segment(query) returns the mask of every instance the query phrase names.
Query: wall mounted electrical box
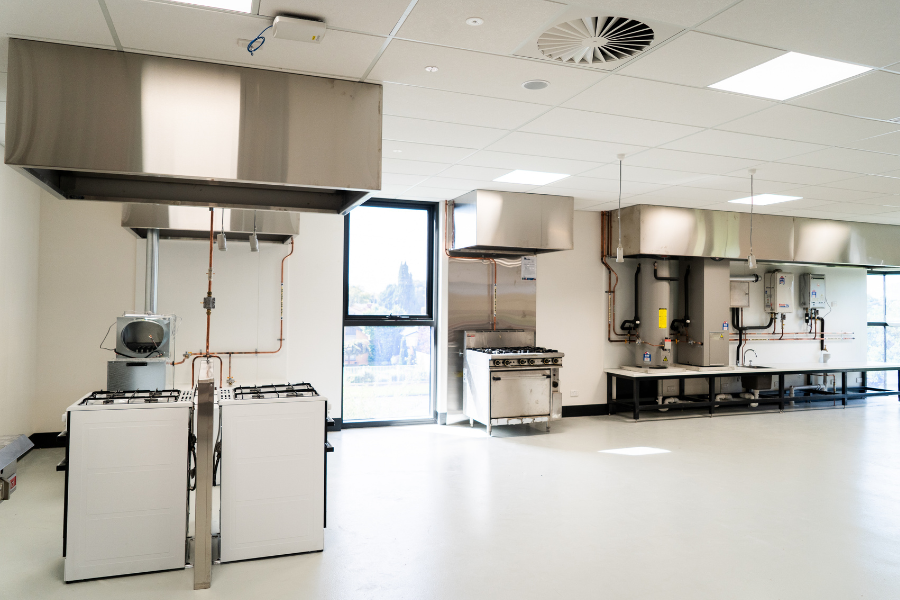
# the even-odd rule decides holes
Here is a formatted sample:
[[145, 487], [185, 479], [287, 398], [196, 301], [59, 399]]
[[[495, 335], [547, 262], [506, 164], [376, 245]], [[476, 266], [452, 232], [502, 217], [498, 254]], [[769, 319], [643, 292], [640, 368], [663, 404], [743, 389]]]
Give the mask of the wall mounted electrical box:
[[765, 311], [771, 313], [792, 313], [794, 305], [793, 293], [794, 287], [794, 274], [788, 273], [777, 270], [776, 271], [764, 273], [764, 293]]
[[800, 276], [800, 307], [804, 309], [818, 309], [827, 307], [825, 288], [825, 274], [818, 274], [807, 273]]

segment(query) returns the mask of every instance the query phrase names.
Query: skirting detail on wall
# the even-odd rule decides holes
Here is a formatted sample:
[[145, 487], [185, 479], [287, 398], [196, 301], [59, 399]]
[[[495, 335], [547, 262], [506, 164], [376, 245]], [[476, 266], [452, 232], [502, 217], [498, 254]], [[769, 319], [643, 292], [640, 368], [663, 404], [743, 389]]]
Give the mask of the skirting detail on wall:
[[562, 406], [562, 417], [577, 417], [590, 416], [609, 415], [609, 408], [608, 404], [589, 404], [585, 405]]

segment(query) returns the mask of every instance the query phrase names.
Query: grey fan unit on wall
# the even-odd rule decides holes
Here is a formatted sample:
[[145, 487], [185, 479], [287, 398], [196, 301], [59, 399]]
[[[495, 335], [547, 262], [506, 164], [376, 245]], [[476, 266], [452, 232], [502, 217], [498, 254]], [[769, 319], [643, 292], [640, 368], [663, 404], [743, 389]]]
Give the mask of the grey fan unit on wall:
[[604, 63], [626, 59], [644, 50], [654, 41], [654, 30], [640, 21], [619, 17], [588, 17], [560, 23], [543, 33], [537, 40], [538, 48], [546, 57], [566, 63], [581, 64]]

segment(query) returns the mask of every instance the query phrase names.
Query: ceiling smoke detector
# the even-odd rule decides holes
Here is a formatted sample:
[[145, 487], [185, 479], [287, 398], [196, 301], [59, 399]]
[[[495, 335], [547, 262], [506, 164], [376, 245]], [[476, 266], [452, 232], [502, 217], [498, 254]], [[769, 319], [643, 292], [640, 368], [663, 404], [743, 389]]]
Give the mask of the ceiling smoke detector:
[[523, 83], [522, 87], [529, 90], [539, 90], [547, 88], [549, 86], [549, 82], [544, 80], [530, 80]]
[[639, 21], [620, 17], [589, 17], [561, 23], [544, 32], [537, 40], [538, 49], [549, 58], [566, 63], [581, 64], [603, 63], [626, 59], [642, 51], [654, 41], [654, 29]]

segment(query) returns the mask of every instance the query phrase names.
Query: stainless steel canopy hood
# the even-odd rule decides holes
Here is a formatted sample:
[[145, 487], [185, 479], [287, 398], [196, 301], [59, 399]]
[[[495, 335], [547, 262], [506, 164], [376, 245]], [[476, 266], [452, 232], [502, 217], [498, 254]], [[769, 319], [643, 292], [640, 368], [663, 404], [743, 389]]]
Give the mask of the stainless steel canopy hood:
[[453, 238], [450, 251], [459, 255], [472, 254], [523, 255], [573, 249], [573, 239], [574, 197], [481, 190], [475, 190], [453, 200]]
[[[754, 236], [753, 252], [758, 260], [767, 262], [878, 267], [900, 267], [900, 226], [759, 214], [753, 217]], [[678, 257], [699, 257], [746, 260], [749, 253], [750, 214], [746, 213], [648, 205], [636, 205], [621, 209], [622, 243], [625, 255], [631, 257], [655, 256]], [[617, 237], [615, 211], [610, 211], [611, 218], [607, 220], [609, 247], [604, 249], [608, 256], [616, 255], [611, 241]]]
[[297, 210], [345, 213], [381, 188], [382, 86], [372, 84], [42, 42], [13, 39], [9, 43], [9, 61], [5, 163], [18, 167], [59, 198]]
[[[130, 230], [140, 238], [146, 238], [148, 231], [157, 231], [160, 239], [209, 239], [210, 214], [207, 208], [187, 206], [162, 205], [145, 203], [129, 203], [122, 206], [122, 227]], [[228, 240], [248, 240], [251, 233], [255, 230], [260, 241], [279, 242], [284, 243], [299, 234], [299, 213], [289, 211], [254, 210], [231, 208], [215, 209], [214, 222], [215, 232], [225, 231]]]

